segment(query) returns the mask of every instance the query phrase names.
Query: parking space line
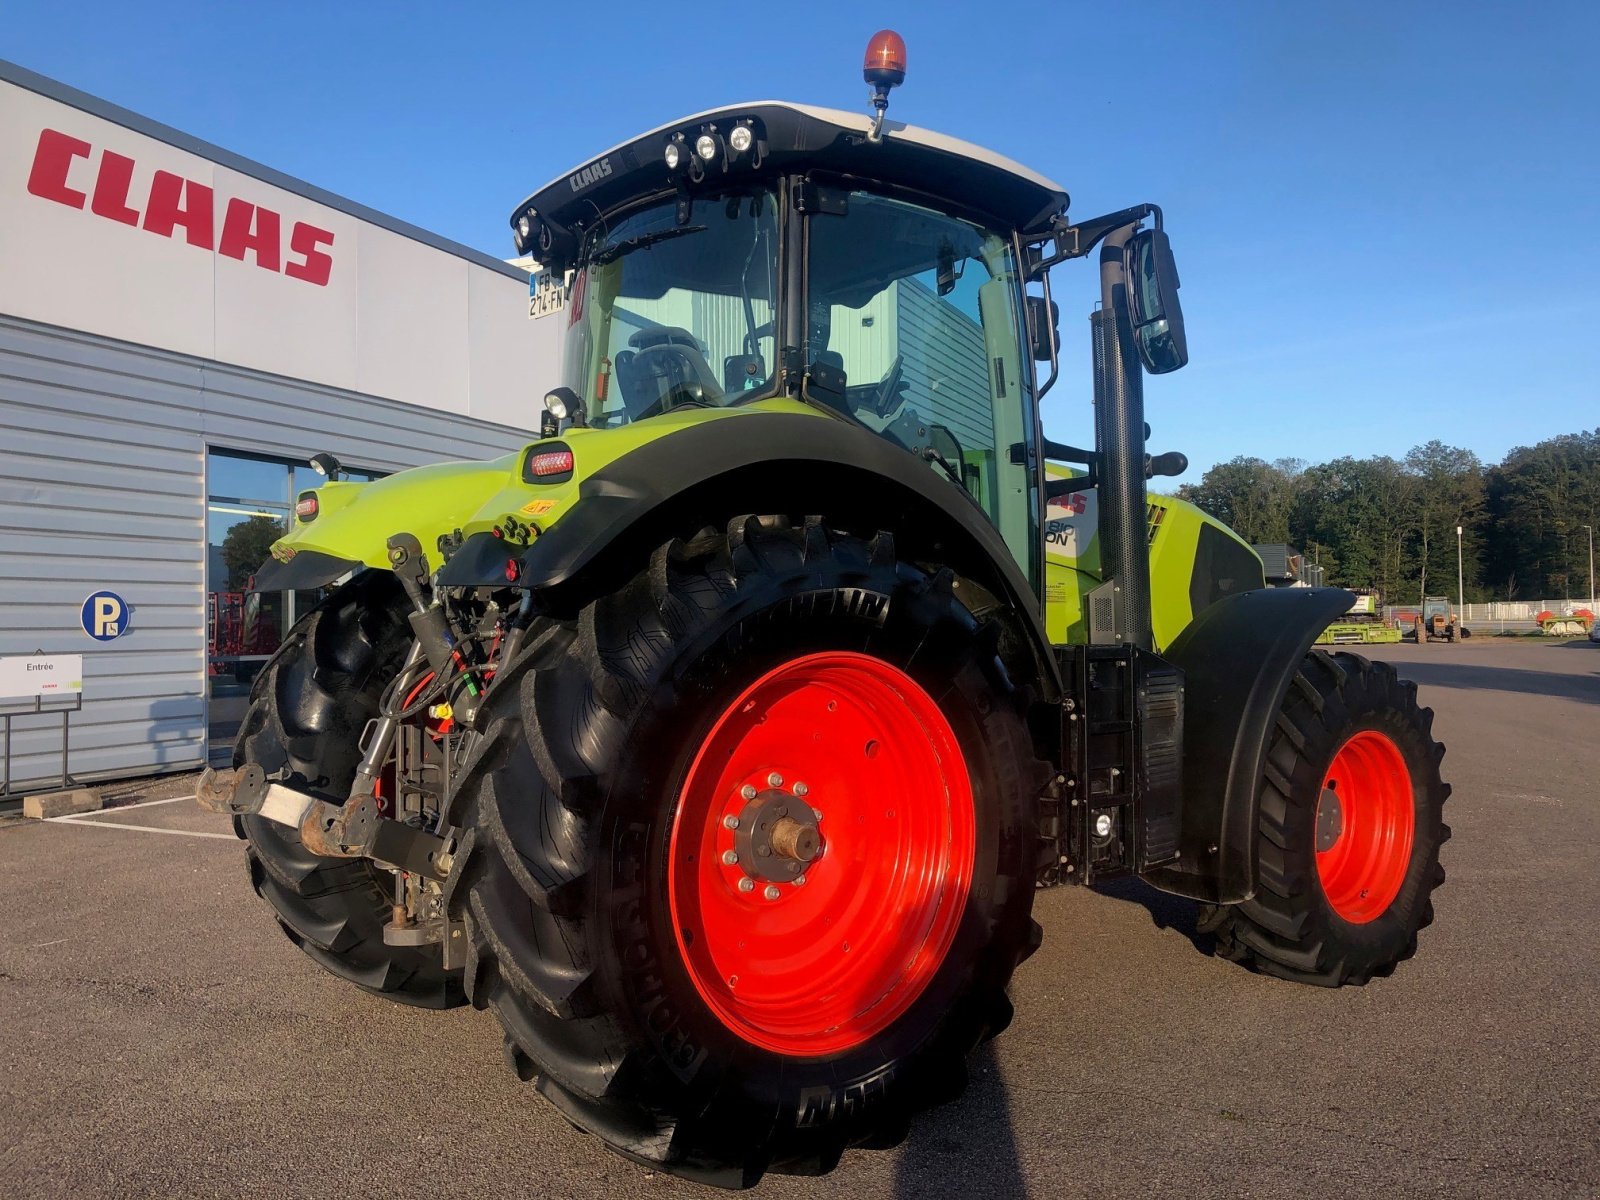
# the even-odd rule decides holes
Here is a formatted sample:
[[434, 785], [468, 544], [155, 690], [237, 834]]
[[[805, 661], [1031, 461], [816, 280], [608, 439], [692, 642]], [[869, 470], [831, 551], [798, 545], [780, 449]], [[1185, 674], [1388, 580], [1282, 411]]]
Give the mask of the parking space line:
[[238, 840], [233, 834], [224, 834], [199, 831], [190, 831], [140, 826], [128, 824], [103, 821], [86, 821], [66, 816], [54, 818], [47, 818], [45, 823], [56, 823], [67, 824], [79, 827], [123, 830], [137, 832], [201, 838], [211, 838], [232, 841]]
[[[182, 796], [169, 798], [152, 800], [126, 805], [114, 805], [108, 808], [96, 811], [100, 812], [119, 811], [130, 811], [134, 809], [167, 804], [184, 801], [194, 801], [196, 796]], [[74, 814], [74, 816], [91, 816], [96, 814]]]

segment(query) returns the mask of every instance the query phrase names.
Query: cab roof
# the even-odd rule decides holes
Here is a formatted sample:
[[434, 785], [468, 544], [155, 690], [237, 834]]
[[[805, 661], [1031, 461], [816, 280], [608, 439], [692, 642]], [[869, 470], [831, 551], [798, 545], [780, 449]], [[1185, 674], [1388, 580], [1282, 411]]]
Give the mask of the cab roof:
[[[583, 233], [598, 217], [637, 198], [671, 190], [686, 181], [690, 189], [718, 187], [795, 171], [813, 171], [907, 188], [956, 205], [1026, 233], [1041, 233], [1068, 207], [1068, 193], [1057, 184], [1022, 165], [982, 147], [940, 133], [886, 120], [881, 143], [866, 140], [873, 119], [868, 114], [775, 101], [757, 101], [690, 115], [623, 142], [551, 181], [528, 197], [510, 216], [514, 232], [523, 216], [529, 217], [530, 236], [517, 236], [518, 252], [532, 254], [550, 268], [571, 265]], [[670, 171], [663, 156], [668, 142], [679, 141], [686, 158], [703, 132], [724, 137], [736, 124], [749, 124], [756, 138], [752, 151], [730, 158], [723, 140], [718, 159], [695, 180], [685, 168]]]

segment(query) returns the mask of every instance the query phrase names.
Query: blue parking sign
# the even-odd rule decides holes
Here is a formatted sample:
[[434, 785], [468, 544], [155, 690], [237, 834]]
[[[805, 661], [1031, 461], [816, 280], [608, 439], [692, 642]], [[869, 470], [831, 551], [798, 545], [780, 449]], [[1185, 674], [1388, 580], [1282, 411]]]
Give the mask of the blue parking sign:
[[128, 628], [128, 607], [125, 601], [115, 593], [108, 591], [97, 591], [89, 596], [84, 602], [81, 609], [81, 624], [86, 634], [97, 641], [112, 641], [126, 633]]

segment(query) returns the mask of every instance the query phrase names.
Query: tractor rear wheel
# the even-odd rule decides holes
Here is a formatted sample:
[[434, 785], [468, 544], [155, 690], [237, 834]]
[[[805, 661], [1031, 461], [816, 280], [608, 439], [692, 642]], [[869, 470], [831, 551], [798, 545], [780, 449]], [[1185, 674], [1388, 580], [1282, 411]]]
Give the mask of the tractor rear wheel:
[[[358, 742], [368, 720], [377, 715], [379, 696], [400, 668], [412, 640], [404, 598], [392, 574], [369, 571], [338, 590], [293, 627], [257, 679], [234, 751], [234, 764], [259, 763], [270, 776], [287, 767], [290, 786], [341, 804], [346, 798], [362, 754]], [[388, 946], [383, 939], [383, 925], [390, 919], [395, 877], [366, 860], [318, 857], [304, 847], [296, 830], [259, 817], [235, 817], [235, 830], [247, 843], [248, 868], [253, 889], [267, 902], [286, 936], [330, 973], [384, 998], [419, 1007], [442, 1008], [463, 1003], [459, 971], [445, 972], [438, 948]]]
[[1262, 785], [1258, 828], [1259, 884], [1252, 900], [1233, 906], [1202, 906], [1201, 929], [1215, 932], [1218, 954], [1275, 976], [1326, 986], [1366, 983], [1415, 953], [1418, 931], [1433, 921], [1432, 892], [1445, 880], [1438, 853], [1449, 834], [1441, 808], [1451, 789], [1438, 775], [1444, 748], [1431, 736], [1432, 710], [1417, 705], [1415, 684], [1400, 680], [1392, 667], [1350, 653], [1309, 653], [1279, 712]]
[[502, 1021], [510, 1064], [576, 1125], [635, 1162], [726, 1187], [751, 1187], [766, 1171], [823, 1174], [852, 1146], [884, 1148], [901, 1140], [913, 1113], [962, 1091], [967, 1053], [1010, 1022], [1007, 980], [1039, 940], [1031, 917], [1036, 796], [1049, 775], [1033, 755], [1021, 702], [997, 656], [995, 631], [963, 607], [950, 571], [926, 572], [896, 559], [888, 534], [866, 541], [807, 522], [747, 517], [657, 549], [643, 573], [567, 621], [536, 626], [519, 661], [502, 669], [479, 720], [484, 742], [463, 775], [451, 821], [465, 831], [452, 909], [468, 930], [468, 996]]

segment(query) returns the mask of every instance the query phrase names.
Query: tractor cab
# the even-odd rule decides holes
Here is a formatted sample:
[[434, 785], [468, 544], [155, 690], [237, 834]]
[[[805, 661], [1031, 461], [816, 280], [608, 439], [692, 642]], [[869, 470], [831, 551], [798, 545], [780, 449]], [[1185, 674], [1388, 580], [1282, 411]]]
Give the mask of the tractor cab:
[[[518, 250], [540, 258], [566, 325], [563, 386], [547, 399], [546, 437], [578, 428], [616, 429], [675, 412], [768, 408], [787, 400], [870, 431], [913, 457], [976, 505], [1001, 536], [1056, 644], [1091, 640], [1089, 589], [1121, 573], [1114, 595], [1132, 625], [1120, 631], [1103, 622], [1098, 637], [1141, 645], [1171, 640], [1200, 608], [1230, 591], [1259, 585], [1259, 562], [1223, 526], [1176, 501], [1158, 497], [1148, 521], [1171, 529], [1160, 548], [1139, 539], [1147, 525], [1145, 478], [1184, 470], [1182, 455], [1145, 455], [1142, 411], [1123, 406], [1099, 429], [1095, 451], [1044, 442], [1038, 403], [1057, 377], [1057, 318], [1049, 287], [1049, 268], [1104, 243], [1102, 298], [1126, 313], [1127, 353], [1097, 354], [1097, 398], [1116, 372], [1135, 376], [1114, 389], [1124, 402], [1134, 396], [1139, 370], [1175, 371], [1187, 358], [1172, 255], [1155, 206], [1145, 205], [1086, 222], [1069, 221], [1067, 191], [1034, 171], [974, 144], [885, 120], [888, 89], [904, 77], [904, 48], [874, 41], [866, 74], [877, 90], [875, 116], [771, 101], [730, 106], [678, 120], [613, 148], [532, 193], [510, 218]], [[1179, 582], [1148, 616], [1150, 555]], [[1072, 471], [1045, 467], [1045, 458], [1076, 461]]]
[[566, 282], [565, 392], [560, 403], [573, 424], [612, 429], [680, 409], [739, 408], [788, 397], [886, 438], [967, 493], [1000, 529], [1016, 560], [1032, 574], [1038, 571], [1036, 403], [1025, 292], [1030, 243], [1064, 213], [1068, 195], [1047, 179], [978, 147], [906, 126], [890, 125], [873, 140], [871, 119], [840, 111], [765, 101], [715, 110], [664, 126], [612, 150], [534, 193], [512, 218], [519, 244]]

